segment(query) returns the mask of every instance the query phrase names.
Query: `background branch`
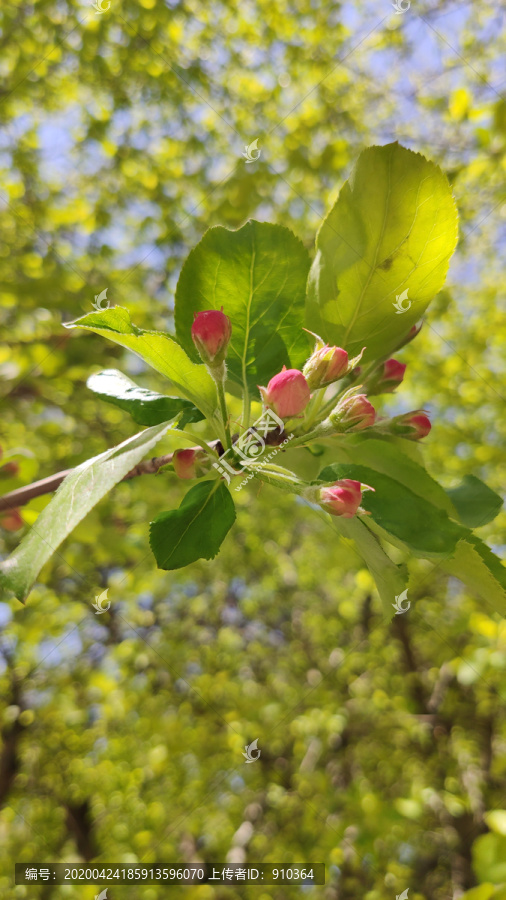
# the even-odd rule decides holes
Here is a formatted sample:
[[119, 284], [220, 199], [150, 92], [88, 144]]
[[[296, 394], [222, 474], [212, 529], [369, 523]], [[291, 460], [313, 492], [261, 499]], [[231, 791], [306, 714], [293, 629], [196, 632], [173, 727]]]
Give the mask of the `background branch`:
[[[25, 505], [31, 500], [39, 496], [55, 491], [63, 481], [75, 469], [67, 469], [53, 475], [12, 491], [0, 497], [0, 510], [11, 510]], [[173, 452], [162, 456], [149, 459], [141, 462], [123, 477], [123, 481], [145, 474], [155, 474], [164, 466], [172, 462]], [[222, 453], [222, 446], [219, 439], [208, 443], [209, 448], [218, 450], [218, 453]], [[197, 446], [190, 449], [201, 449]]]

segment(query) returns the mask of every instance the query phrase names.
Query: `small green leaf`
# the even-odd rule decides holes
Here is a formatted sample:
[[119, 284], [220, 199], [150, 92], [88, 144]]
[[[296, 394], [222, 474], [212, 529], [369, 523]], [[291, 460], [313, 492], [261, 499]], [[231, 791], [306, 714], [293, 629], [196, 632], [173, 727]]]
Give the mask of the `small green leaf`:
[[503, 502], [502, 498], [478, 478], [473, 475], [466, 475], [460, 485], [446, 491], [456, 509], [461, 522], [471, 528], [479, 527], [493, 520], [501, 509]]
[[115, 307], [101, 312], [91, 313], [67, 325], [68, 328], [80, 327], [97, 333], [135, 352], [156, 370], [168, 378], [177, 395], [189, 400], [202, 411], [207, 418], [212, 419], [216, 415], [218, 408], [215, 384], [204, 365], [198, 365], [192, 362], [179, 344], [168, 335], [162, 332], [143, 331], [131, 323], [128, 311], [120, 307]]
[[180, 568], [202, 558], [210, 560], [216, 556], [225, 537], [235, 520], [235, 509], [230, 493], [221, 481], [205, 481], [189, 489], [178, 509], [161, 513], [150, 525], [150, 544], [159, 568], [169, 570]]
[[184, 410], [176, 426], [177, 430], [184, 430], [188, 424], [199, 422], [204, 418], [199, 409], [191, 404], [189, 404]]
[[14, 592], [19, 601], [24, 602], [41, 569], [62, 542], [103, 496], [131, 470], [166, 433], [171, 426], [166, 423], [148, 429], [78, 466], [65, 478], [52, 499], [39, 516], [35, 524], [11, 556], [0, 564], [0, 585]]
[[323, 445], [319, 444], [312, 444], [305, 447], [304, 449], [309, 452], [312, 456], [317, 457], [322, 456], [325, 452], [327, 448]]
[[118, 370], [110, 369], [91, 375], [87, 381], [87, 387], [104, 400], [130, 413], [135, 422], [140, 425], [149, 426], [172, 420], [182, 412], [186, 415], [186, 422], [203, 420], [204, 416], [191, 402], [161, 394], [138, 386], [129, 378]]
[[415, 555], [431, 557], [435, 555], [452, 553], [458, 541], [467, 535], [467, 530], [449, 519], [445, 511], [412, 492], [409, 488], [392, 478], [364, 466], [348, 464], [335, 464], [324, 468], [318, 479], [329, 482], [348, 477], [374, 487], [375, 491], [364, 491], [361, 506], [370, 512], [373, 520], [387, 533], [392, 535], [410, 549]]
[[250, 221], [234, 232], [221, 226], [211, 228], [189, 255], [182, 269], [176, 292], [175, 321], [178, 340], [191, 359], [198, 360], [191, 336], [191, 329], [194, 313], [208, 309], [222, 309], [232, 322], [232, 336], [228, 351], [227, 362], [230, 379], [255, 391], [258, 384], [264, 384], [284, 366], [300, 368], [308, 356], [309, 344], [304, 330], [304, 302], [309, 264], [309, 257], [302, 243], [289, 229], [279, 225]]
[[[366, 346], [365, 361], [385, 356], [392, 352], [424, 311], [444, 282], [449, 262], [457, 241], [457, 211], [448, 181], [438, 166], [395, 142], [384, 146], [371, 147], [363, 151], [350, 178], [343, 186], [336, 203], [319, 230], [316, 242], [316, 256], [308, 279], [307, 327], [320, 335], [329, 343], [340, 345], [352, 356]], [[392, 306], [406, 290], [411, 307], [401, 314]]]

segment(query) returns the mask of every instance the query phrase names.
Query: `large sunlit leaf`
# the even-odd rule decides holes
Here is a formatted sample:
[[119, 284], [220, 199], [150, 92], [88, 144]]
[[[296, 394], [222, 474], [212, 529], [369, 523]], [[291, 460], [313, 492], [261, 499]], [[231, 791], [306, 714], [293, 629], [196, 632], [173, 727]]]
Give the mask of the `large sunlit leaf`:
[[235, 507], [227, 487], [220, 481], [205, 481], [189, 489], [178, 509], [161, 513], [150, 525], [150, 543], [159, 568], [169, 570], [181, 568], [199, 559], [214, 559], [227, 533], [235, 521]]
[[120, 307], [117, 307], [91, 313], [65, 326], [69, 328], [83, 328], [101, 335], [131, 350], [140, 356], [153, 368], [169, 379], [172, 389], [177, 395], [189, 400], [196, 406], [211, 420], [217, 413], [217, 401], [215, 384], [204, 365], [192, 362], [179, 344], [168, 335], [162, 332], [145, 331], [136, 327], [131, 321], [128, 311]]
[[87, 514], [105, 495], [115, 485], [138, 463], [166, 433], [171, 426], [167, 424], [160, 424], [144, 431], [76, 467], [64, 480], [51, 501], [38, 517], [34, 525], [11, 556], [0, 565], [0, 585], [13, 592], [22, 603], [28, 595], [41, 569], [64, 540]]
[[[372, 147], [363, 151], [350, 178], [341, 189], [338, 199], [319, 230], [316, 241], [316, 255], [308, 281], [307, 326], [330, 343], [339, 344], [354, 356], [366, 345], [365, 361], [391, 353], [443, 285], [451, 256], [457, 243], [457, 211], [447, 178], [436, 164], [396, 143], [380, 147]], [[402, 303], [405, 312], [398, 312], [393, 303], [407, 291]]]
[[198, 358], [190, 335], [194, 313], [208, 309], [222, 309], [232, 320], [232, 335], [227, 360], [230, 378], [239, 384], [247, 384], [250, 391], [256, 392], [256, 386], [267, 382], [283, 366], [300, 368], [307, 357], [309, 345], [304, 330], [304, 302], [309, 262], [308, 254], [300, 240], [288, 229], [279, 225], [250, 221], [238, 230], [232, 231], [220, 226], [211, 228], [189, 255], [183, 267], [177, 286], [175, 320], [178, 340], [193, 360]]

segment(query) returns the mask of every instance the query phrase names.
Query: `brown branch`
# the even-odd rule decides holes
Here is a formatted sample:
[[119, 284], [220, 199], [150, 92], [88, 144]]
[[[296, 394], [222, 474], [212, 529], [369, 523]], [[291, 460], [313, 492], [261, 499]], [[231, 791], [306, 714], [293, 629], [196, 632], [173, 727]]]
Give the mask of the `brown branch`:
[[425, 714], [431, 714], [432, 710], [428, 706], [428, 698], [425, 691], [422, 680], [422, 674], [417, 663], [414, 655], [409, 632], [408, 625], [403, 616], [394, 616], [392, 625], [393, 631], [396, 636], [400, 641], [403, 649], [406, 670], [411, 674], [411, 683], [412, 695], [420, 710]]
[[[2, 748], [0, 754], [0, 809], [5, 804], [19, 769], [19, 745], [20, 737], [26, 726], [22, 725], [18, 716], [11, 724], [6, 724], [0, 733], [2, 740]], [[25, 708], [19, 683], [13, 673], [11, 679], [11, 694], [8, 705], [18, 706], [21, 713]]]
[[66, 816], [66, 825], [68, 830], [72, 835], [74, 839], [79, 853], [86, 862], [92, 861], [97, 855], [92, 823], [91, 809], [90, 800], [86, 799], [81, 803], [72, 804], [68, 803], [65, 804]]
[[[27, 504], [31, 500], [37, 497], [57, 490], [63, 480], [75, 470], [67, 469], [46, 478], [10, 492], [0, 497], [0, 511], [14, 509]], [[123, 477], [122, 482], [144, 474], [155, 474], [164, 466], [172, 462], [173, 452], [162, 456], [142, 461]], [[216, 449], [220, 455], [224, 452], [220, 441], [214, 440], [207, 445], [212, 449]], [[192, 448], [196, 450], [201, 448], [196, 446]]]

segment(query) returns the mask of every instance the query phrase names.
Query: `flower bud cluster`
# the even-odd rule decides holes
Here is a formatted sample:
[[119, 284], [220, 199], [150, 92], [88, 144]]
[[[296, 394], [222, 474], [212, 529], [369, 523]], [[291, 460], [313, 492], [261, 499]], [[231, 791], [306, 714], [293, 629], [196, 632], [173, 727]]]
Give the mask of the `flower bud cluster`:
[[[345, 348], [328, 345], [317, 335], [312, 335], [316, 340], [314, 349], [301, 370], [285, 367], [272, 377], [266, 386], [258, 386], [265, 410], [270, 410], [284, 422], [296, 418], [302, 419], [296, 431], [300, 443], [306, 433], [309, 439], [362, 431], [371, 428], [380, 433], [400, 436], [410, 440], [419, 440], [429, 433], [431, 425], [425, 410], [418, 410], [378, 421], [376, 411], [369, 398], [374, 395], [391, 393], [402, 383], [407, 365], [394, 358], [390, 358], [373, 367], [366, 367], [364, 372], [359, 364], [365, 349], [351, 361]], [[224, 362], [232, 333], [231, 321], [222, 310], [204, 310], [196, 315], [192, 327], [192, 337], [201, 358], [215, 378], [224, 381]], [[342, 479], [331, 486], [318, 487], [316, 501], [334, 515], [349, 517], [359, 512], [362, 493], [368, 487], [350, 479]], [[194, 478], [209, 471], [209, 459], [202, 450], [182, 450], [174, 455], [174, 468], [180, 478]], [[344, 383], [345, 391], [337, 394], [335, 407], [328, 412], [331, 400], [324, 401], [325, 389], [343, 379], [348, 379]], [[414, 325], [399, 346], [403, 346], [415, 337], [421, 327]], [[314, 499], [315, 489], [311, 487], [310, 492]], [[362, 384], [355, 384], [361, 378]]]

